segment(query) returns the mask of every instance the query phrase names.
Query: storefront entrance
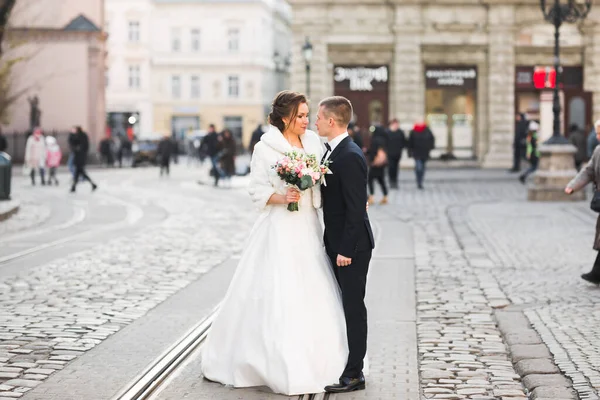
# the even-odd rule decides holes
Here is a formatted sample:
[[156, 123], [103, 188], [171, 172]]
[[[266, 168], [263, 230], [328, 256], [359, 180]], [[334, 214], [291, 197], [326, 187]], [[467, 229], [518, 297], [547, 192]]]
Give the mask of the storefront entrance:
[[432, 154], [432, 158], [447, 159], [475, 159], [474, 149], [475, 145], [474, 140], [476, 125], [476, 96], [477, 68], [473, 66], [427, 66], [425, 70], [426, 92], [426, 120], [436, 139], [436, 147]]
[[349, 99], [352, 103], [354, 111], [354, 115], [353, 122], [358, 125], [363, 133], [368, 131], [369, 126], [375, 124], [381, 124], [387, 127], [389, 109], [388, 70], [388, 66], [355, 66], [342, 65], [334, 67], [334, 91], [335, 95], [343, 96]]

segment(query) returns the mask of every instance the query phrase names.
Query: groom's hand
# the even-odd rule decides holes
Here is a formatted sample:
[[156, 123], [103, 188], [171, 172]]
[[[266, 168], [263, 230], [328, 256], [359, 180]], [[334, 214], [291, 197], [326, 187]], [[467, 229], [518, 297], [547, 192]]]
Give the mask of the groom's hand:
[[345, 267], [351, 265], [352, 259], [350, 258], [348, 258], [338, 254], [337, 259], [337, 266], [341, 267]]

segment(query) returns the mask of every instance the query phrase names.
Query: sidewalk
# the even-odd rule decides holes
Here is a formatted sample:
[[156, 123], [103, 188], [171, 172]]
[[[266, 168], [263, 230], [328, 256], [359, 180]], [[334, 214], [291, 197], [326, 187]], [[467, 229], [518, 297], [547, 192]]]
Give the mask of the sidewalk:
[[18, 212], [20, 207], [20, 201], [16, 200], [1, 200], [0, 203], [0, 221], [3, 221], [9, 218], [14, 214]]
[[[404, 399], [415, 400], [419, 399], [419, 392], [415, 298], [415, 275], [412, 230], [409, 226], [389, 219], [384, 215], [374, 215], [373, 223], [377, 243], [371, 264], [368, 280], [367, 305], [369, 312], [369, 351], [370, 373], [367, 377], [367, 390], [329, 397], [340, 400], [381, 400]], [[195, 354], [177, 374], [171, 379], [167, 388], [155, 398], [163, 400], [202, 399], [237, 400], [256, 400], [282, 399], [286, 397], [273, 394], [261, 388], [241, 389], [233, 389], [200, 379], [200, 354]], [[318, 327], [305, 327], [305, 329], [318, 329]]]

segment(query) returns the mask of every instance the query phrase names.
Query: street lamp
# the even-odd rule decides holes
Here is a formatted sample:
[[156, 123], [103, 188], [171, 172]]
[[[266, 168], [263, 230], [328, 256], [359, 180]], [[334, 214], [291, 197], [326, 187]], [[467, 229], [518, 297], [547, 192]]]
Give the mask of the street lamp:
[[560, 128], [560, 112], [561, 110], [559, 98], [559, 88], [562, 81], [562, 70], [560, 65], [559, 44], [559, 33], [560, 27], [564, 22], [573, 23], [584, 19], [590, 11], [592, 0], [567, 0], [567, 4], [561, 4], [561, 0], [551, 0], [547, 6], [547, 0], [540, 0], [540, 5], [545, 19], [554, 25], [555, 31], [554, 62], [554, 66], [556, 73], [556, 80], [553, 91], [553, 113], [554, 117], [553, 136], [545, 143], [550, 144], [564, 144], [569, 143], [567, 139], [561, 135]]
[[313, 52], [313, 47], [309, 40], [307, 35], [305, 43], [302, 48], [302, 50], [305, 62], [306, 74], [306, 87], [307, 97], [310, 98], [310, 63], [312, 58]]

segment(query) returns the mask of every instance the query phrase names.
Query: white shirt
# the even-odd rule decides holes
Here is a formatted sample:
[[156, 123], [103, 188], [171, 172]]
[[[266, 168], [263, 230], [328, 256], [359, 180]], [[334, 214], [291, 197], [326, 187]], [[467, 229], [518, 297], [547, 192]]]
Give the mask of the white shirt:
[[[346, 138], [350, 135], [347, 132], [343, 132], [345, 133], [341, 134], [332, 140], [327, 142], [331, 148], [331, 151], [329, 151], [325, 160], [328, 160], [330, 156], [338, 145]], [[325, 151], [327, 152], [327, 148]]]

